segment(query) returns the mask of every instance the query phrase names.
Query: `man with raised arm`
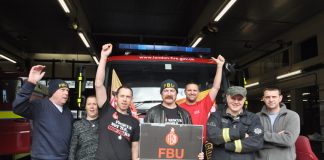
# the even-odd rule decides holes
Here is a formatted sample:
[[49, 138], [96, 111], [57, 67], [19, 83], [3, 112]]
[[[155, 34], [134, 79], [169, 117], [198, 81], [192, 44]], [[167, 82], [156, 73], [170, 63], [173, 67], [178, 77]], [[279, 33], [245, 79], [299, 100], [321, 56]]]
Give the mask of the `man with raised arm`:
[[200, 91], [199, 88], [199, 84], [192, 82], [187, 83], [185, 87], [185, 91], [186, 99], [185, 103], [179, 104], [182, 108], [186, 109], [190, 114], [192, 119], [192, 124], [199, 125], [203, 125], [204, 127], [203, 142], [207, 141], [206, 140], [206, 122], [207, 122], [210, 111], [215, 101], [215, 99], [220, 88], [221, 81], [222, 77], [222, 70], [225, 60], [221, 55], [219, 55], [216, 60], [213, 56], [212, 58], [214, 62], [215, 61], [217, 65], [216, 72], [213, 83], [213, 85], [209, 92], [207, 96], [205, 96], [202, 100], [198, 101], [197, 99]]
[[95, 82], [96, 95], [99, 108], [99, 141], [97, 153], [97, 159], [102, 160], [128, 160], [132, 159], [134, 160], [138, 158], [139, 125], [138, 120], [131, 116], [128, 109], [131, 104], [133, 96], [133, 92], [131, 88], [127, 86], [122, 86], [118, 88], [116, 95], [117, 105], [116, 109], [111, 106], [109, 102], [106, 89], [104, 85], [107, 58], [111, 53], [113, 48], [112, 44], [106, 44], [102, 46], [101, 56], [96, 75]]
[[31, 68], [27, 81], [23, 85], [20, 91], [16, 95], [13, 105], [13, 112], [21, 116], [32, 120], [33, 129], [31, 157], [33, 159], [66, 160], [69, 154], [69, 147], [72, 127], [73, 117], [69, 108], [65, 105], [69, 96], [69, 87], [67, 83], [60, 79], [50, 80], [48, 90], [49, 98], [30, 100], [33, 91], [37, 82], [41, 80], [45, 74], [44, 70], [46, 66], [40, 65], [36, 65]]

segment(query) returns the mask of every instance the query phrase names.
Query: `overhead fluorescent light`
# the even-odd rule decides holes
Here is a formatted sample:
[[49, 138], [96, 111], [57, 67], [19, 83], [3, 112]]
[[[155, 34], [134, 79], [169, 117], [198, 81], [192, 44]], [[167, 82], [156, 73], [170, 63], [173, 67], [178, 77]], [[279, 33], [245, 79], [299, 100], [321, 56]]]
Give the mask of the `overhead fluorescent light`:
[[224, 15], [231, 7], [237, 0], [231, 0], [231, 1], [227, 3], [225, 7], [221, 10], [215, 18], [214, 21], [217, 22], [221, 19]]
[[252, 83], [245, 86], [247, 88], [259, 85], [259, 82], [254, 82], [256, 83]]
[[309, 101], [306, 99], [301, 100], [304, 102], [305, 102]]
[[298, 70], [285, 74], [281, 75], [276, 77], [276, 79], [281, 79], [296, 75], [302, 73], [302, 70]]
[[0, 53], [0, 57], [1, 57], [13, 63], [17, 63], [17, 62], [1, 54]]
[[58, 0], [65, 13], [70, 13], [70, 10], [64, 0]]
[[93, 59], [98, 66], [99, 62], [96, 56], [92, 56]]
[[79, 37], [80, 37], [84, 44], [87, 48], [90, 48], [90, 45], [82, 32], [78, 32]]
[[287, 97], [291, 97], [290, 93], [289, 95], [288, 93]]
[[302, 96], [310, 95], [312, 93], [304, 92], [306, 93], [302, 93]]
[[196, 38], [194, 42], [194, 43], [190, 46], [194, 48], [195, 47], [200, 43], [203, 38], [204, 37], [198, 36], [200, 37]]

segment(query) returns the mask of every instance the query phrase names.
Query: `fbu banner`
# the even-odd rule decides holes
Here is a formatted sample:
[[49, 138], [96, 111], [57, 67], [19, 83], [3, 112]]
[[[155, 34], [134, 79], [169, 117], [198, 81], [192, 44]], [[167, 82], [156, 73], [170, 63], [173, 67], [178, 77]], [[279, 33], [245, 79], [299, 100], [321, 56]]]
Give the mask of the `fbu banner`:
[[139, 154], [140, 159], [148, 160], [153, 159], [179, 159], [196, 160], [198, 155], [202, 150], [202, 143], [203, 125], [189, 125], [185, 124], [181, 125], [173, 124], [146, 123], [142, 123], [140, 126], [140, 156]]

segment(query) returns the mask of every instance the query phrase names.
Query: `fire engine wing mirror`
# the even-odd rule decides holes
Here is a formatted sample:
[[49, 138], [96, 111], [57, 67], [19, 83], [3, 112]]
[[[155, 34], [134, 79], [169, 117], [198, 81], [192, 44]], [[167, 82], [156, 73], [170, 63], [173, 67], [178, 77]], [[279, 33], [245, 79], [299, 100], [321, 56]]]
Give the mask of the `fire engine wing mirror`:
[[231, 63], [227, 62], [224, 64], [224, 70], [226, 75], [228, 76], [235, 73], [236, 69], [235, 68], [236, 64], [235, 63]]

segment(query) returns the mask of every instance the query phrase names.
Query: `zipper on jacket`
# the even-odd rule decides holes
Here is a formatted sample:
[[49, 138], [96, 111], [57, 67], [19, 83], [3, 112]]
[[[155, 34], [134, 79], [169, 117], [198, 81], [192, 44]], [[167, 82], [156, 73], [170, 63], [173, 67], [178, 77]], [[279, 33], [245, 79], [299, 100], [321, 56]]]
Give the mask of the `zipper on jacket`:
[[273, 132], [273, 128], [275, 127], [272, 126], [270, 118], [268, 114], [265, 114], [267, 118], [265, 119], [269, 122], [267, 123], [270, 124], [269, 127], [271, 131], [272, 132]]
[[162, 119], [161, 123], [165, 123], [165, 116], [166, 118], [164, 111], [164, 109], [162, 109], [162, 117], [161, 115]]
[[184, 119], [180, 111], [179, 110], [177, 111], [179, 115], [182, 120], [182, 124], [186, 124]]

